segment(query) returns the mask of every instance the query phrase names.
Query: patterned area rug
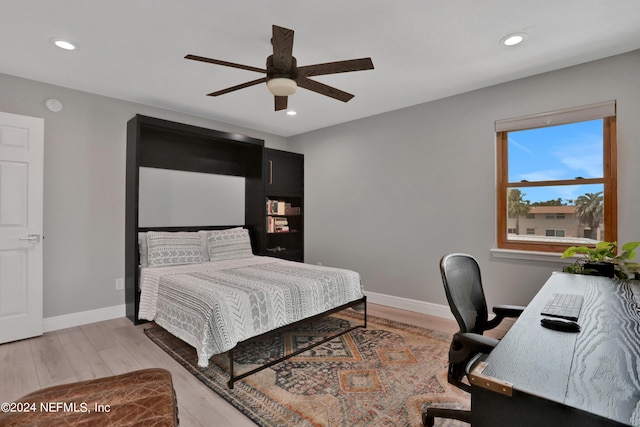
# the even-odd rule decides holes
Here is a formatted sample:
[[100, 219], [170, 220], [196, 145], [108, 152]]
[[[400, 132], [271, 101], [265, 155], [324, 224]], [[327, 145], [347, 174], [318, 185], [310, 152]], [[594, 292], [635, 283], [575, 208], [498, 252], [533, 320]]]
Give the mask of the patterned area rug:
[[[226, 354], [212, 357], [208, 368], [198, 368], [194, 349], [156, 325], [145, 330], [146, 335], [206, 385], [260, 426], [285, 427], [317, 426], [338, 427], [371, 426], [408, 427], [421, 426], [421, 414], [429, 406], [456, 408], [469, 408], [469, 396], [446, 382], [447, 358], [450, 336], [442, 333], [380, 318], [368, 316], [368, 328], [355, 330], [237, 382], [232, 390], [228, 388], [228, 360]], [[310, 325], [303, 326], [269, 338], [236, 351], [236, 372], [246, 371], [285, 351], [290, 353], [339, 329], [361, 320], [361, 315], [351, 309]], [[467, 424], [438, 418], [436, 426], [462, 426]]]

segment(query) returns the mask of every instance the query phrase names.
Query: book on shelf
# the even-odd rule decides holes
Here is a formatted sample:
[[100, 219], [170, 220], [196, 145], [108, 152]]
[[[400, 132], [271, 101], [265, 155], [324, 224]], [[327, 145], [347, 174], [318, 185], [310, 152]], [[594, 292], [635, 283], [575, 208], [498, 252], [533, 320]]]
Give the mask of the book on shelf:
[[287, 217], [283, 217], [267, 216], [267, 232], [270, 233], [286, 232], [290, 231]]
[[267, 206], [267, 214], [270, 215], [284, 215], [285, 209], [285, 203], [280, 201], [274, 200], [269, 200], [268, 198], [266, 208]]
[[266, 208], [267, 215], [300, 215], [301, 211], [300, 207], [293, 207], [290, 202], [287, 202], [279, 200], [275, 200], [267, 199]]
[[285, 215], [299, 215], [301, 214], [301, 210], [300, 207], [292, 207], [289, 203], [288, 206], [285, 206]]

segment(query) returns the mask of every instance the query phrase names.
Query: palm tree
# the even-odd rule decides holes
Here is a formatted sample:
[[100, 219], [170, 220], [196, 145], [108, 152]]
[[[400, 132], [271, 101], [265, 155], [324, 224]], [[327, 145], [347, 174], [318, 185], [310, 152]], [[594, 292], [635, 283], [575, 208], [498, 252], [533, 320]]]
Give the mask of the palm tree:
[[516, 217], [516, 224], [515, 228], [516, 232], [516, 235], [519, 235], [519, 216], [528, 214], [531, 206], [529, 201], [522, 198], [525, 196], [519, 189], [510, 189], [508, 193], [508, 217]]
[[595, 193], [587, 193], [578, 197], [575, 202], [576, 210], [576, 214], [581, 224], [590, 226], [590, 236], [593, 240], [597, 238], [597, 230], [603, 219], [603, 191]]

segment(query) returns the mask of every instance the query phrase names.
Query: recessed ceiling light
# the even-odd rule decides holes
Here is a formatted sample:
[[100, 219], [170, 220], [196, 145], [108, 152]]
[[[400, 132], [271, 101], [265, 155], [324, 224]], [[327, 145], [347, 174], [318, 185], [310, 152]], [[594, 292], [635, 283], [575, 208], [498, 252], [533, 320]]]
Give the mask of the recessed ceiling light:
[[67, 50], [74, 50], [78, 47], [75, 44], [65, 40], [57, 39], [52, 39], [52, 43], [56, 46], [62, 49]]
[[508, 46], [513, 46], [517, 45], [521, 43], [527, 38], [527, 34], [525, 33], [515, 33], [507, 36], [500, 40], [501, 44]]
[[285, 113], [290, 116], [294, 116], [298, 113], [297, 112], [293, 110], [290, 110]]

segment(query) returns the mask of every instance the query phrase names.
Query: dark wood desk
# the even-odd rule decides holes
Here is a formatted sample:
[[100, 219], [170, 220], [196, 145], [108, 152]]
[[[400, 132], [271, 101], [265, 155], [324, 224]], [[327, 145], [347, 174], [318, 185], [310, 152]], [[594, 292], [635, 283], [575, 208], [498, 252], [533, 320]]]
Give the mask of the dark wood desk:
[[[622, 283], [599, 277], [554, 273], [487, 359], [485, 363], [475, 370], [472, 379], [472, 407], [474, 427], [491, 426], [595, 426], [640, 425], [640, 286], [638, 282]], [[553, 293], [573, 293], [583, 295], [584, 301], [578, 322], [581, 326], [581, 333], [571, 333], [549, 330], [540, 326], [541, 310]]]

